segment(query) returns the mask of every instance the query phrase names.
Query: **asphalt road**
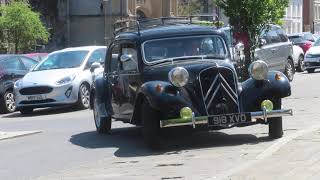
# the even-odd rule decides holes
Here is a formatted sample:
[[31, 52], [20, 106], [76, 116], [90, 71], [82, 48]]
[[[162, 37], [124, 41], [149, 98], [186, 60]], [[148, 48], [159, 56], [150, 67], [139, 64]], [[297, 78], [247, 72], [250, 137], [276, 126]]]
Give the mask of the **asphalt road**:
[[159, 151], [152, 151], [145, 147], [141, 139], [139, 128], [117, 122], [113, 123], [112, 135], [98, 135], [95, 131], [92, 112], [88, 110], [79, 111], [69, 107], [50, 109], [42, 109], [35, 111], [32, 116], [23, 116], [18, 113], [0, 116], [0, 131], [26, 131], [41, 130], [43, 133], [0, 141], [0, 179], [8, 180], [23, 179], [208, 179], [206, 178], [221, 179], [234, 175], [253, 165], [253, 162], [267, 158], [295, 137], [316, 130], [320, 123], [319, 113], [320, 101], [320, 73], [309, 74], [301, 73], [296, 75], [292, 87], [292, 96], [283, 100], [283, 106], [294, 109], [294, 116], [284, 118], [284, 125], [285, 135], [281, 140], [271, 141], [268, 137], [268, 126], [261, 125], [211, 132], [195, 132], [191, 134], [184, 130], [174, 131], [169, 131], [165, 138], [165, 147]]

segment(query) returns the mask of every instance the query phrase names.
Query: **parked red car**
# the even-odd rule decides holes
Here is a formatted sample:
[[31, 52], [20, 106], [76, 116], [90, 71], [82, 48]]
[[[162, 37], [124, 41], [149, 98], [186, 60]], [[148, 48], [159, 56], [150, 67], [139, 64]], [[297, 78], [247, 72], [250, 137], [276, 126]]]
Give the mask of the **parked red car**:
[[[292, 45], [297, 45], [301, 47], [303, 50], [305, 54], [309, 49], [310, 48], [312, 47], [314, 40], [308, 36], [311, 36], [307, 33], [302, 33], [300, 34], [296, 34], [290, 35], [288, 36], [289, 40], [294, 44]], [[312, 37], [312, 34], [311, 35]]]
[[45, 58], [47, 57], [48, 53], [31, 53], [27, 54], [24, 54], [24, 56], [31, 58], [39, 62]]

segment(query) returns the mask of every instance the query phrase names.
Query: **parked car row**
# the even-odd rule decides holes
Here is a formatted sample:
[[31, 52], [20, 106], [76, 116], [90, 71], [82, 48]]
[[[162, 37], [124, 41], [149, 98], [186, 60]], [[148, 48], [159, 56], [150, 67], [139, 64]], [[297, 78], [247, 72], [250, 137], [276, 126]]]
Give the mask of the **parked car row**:
[[0, 56], [0, 75], [1, 83], [0, 94], [3, 98], [0, 104], [2, 113], [7, 113], [17, 111], [19, 111], [23, 114], [29, 114], [36, 108], [48, 107], [74, 104], [80, 108], [89, 108], [89, 103], [90, 87], [92, 83], [92, 73], [90, 68], [93, 66], [96, 71], [102, 71], [103, 63], [105, 58], [106, 50], [106, 46], [90, 46], [86, 47], [69, 48], [54, 52], [48, 55], [42, 54], [33, 54], [36, 56], [31, 56], [29, 57], [47, 56], [47, 57], [39, 62], [21, 55], [22, 56], [8, 55]]

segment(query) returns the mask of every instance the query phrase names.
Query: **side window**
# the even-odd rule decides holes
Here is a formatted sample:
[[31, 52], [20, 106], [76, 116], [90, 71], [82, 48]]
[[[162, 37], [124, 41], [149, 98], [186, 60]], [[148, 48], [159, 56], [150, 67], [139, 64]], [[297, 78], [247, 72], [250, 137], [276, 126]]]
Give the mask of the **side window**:
[[131, 56], [131, 60], [129, 60], [125, 62], [122, 63], [122, 70], [127, 71], [132, 71], [137, 70], [138, 65], [137, 52], [134, 46], [130, 44], [131, 45], [123, 45], [121, 51], [121, 55], [127, 55]]
[[288, 40], [288, 38], [286, 34], [283, 29], [280, 29], [280, 28], [276, 30], [277, 33], [280, 38], [281, 42], [287, 42]]
[[29, 70], [37, 64], [38, 63], [34, 60], [23, 57], [20, 57], [20, 58], [27, 69]]
[[111, 56], [111, 60], [109, 69], [111, 73], [112, 72], [119, 71], [120, 63], [119, 59], [120, 47], [119, 45], [114, 45], [116, 46], [110, 47], [112, 48], [111, 53], [112, 53]]
[[274, 30], [269, 30], [267, 33], [268, 38], [270, 43], [277, 43], [281, 42], [281, 40], [276, 31]]
[[89, 67], [95, 62], [102, 63], [103, 63], [103, 62], [105, 59], [106, 54], [106, 50], [104, 49], [97, 49], [99, 50], [95, 50], [91, 55], [89, 58], [88, 63]]
[[21, 63], [18, 57], [12, 57], [4, 61], [3, 62], [2, 67], [3, 65], [3, 69], [8, 70], [25, 70], [24, 66]]

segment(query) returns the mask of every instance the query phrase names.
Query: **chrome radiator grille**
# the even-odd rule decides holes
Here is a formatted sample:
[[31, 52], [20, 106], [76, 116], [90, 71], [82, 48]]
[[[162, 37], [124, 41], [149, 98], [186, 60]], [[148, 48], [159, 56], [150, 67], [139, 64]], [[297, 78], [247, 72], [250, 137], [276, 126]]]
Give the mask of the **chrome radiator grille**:
[[199, 77], [203, 99], [208, 115], [217, 115], [222, 114], [239, 113], [239, 104], [237, 92], [237, 81], [235, 77], [234, 73], [231, 69], [224, 67], [211, 67], [200, 72]]

